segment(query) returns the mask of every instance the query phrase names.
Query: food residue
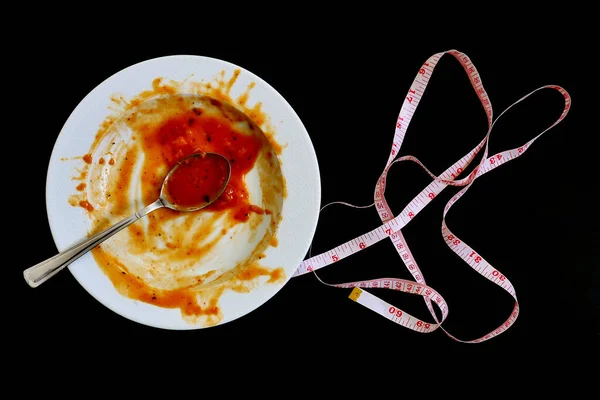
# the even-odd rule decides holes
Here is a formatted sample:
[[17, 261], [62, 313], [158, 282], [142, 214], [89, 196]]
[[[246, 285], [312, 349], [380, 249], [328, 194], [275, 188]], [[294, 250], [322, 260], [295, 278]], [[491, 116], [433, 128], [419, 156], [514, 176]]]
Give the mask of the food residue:
[[[81, 181], [69, 201], [87, 211], [91, 222], [90, 235], [97, 233], [155, 201], [168, 171], [178, 162], [195, 153], [214, 152], [226, 157], [231, 167], [230, 179], [223, 193], [211, 204], [202, 210], [183, 213], [164, 208], [154, 211], [96, 247], [91, 254], [121, 295], [159, 307], [180, 309], [183, 318], [191, 323], [207, 326], [219, 323], [223, 318], [218, 299], [228, 291], [247, 293], [258, 285], [284, 282], [285, 276], [283, 268], [269, 268], [261, 265], [267, 248], [277, 246], [276, 234], [286, 190], [278, 157], [283, 149], [274, 139], [275, 133], [259, 101], [248, 108], [253, 82], [235, 101], [230, 93], [239, 75], [237, 69], [228, 81], [222, 72], [214, 82], [165, 82], [157, 77], [152, 83], [152, 88], [131, 99], [115, 94], [113, 98], [113, 113], [103, 122], [89, 151], [81, 157], [84, 166], [73, 179]], [[172, 201], [185, 205], [198, 200], [211, 202], [222, 181], [208, 171], [221, 168], [199, 158], [184, 166], [169, 188]]]
[[[164, 120], [157, 129], [146, 126], [142, 127], [144, 152], [152, 164], [147, 170], [161, 169], [159, 163], [165, 163], [167, 169], [171, 168], [175, 163], [188, 156], [199, 151], [218, 153], [226, 157], [231, 165], [231, 176], [229, 182], [222, 195], [212, 204], [208, 208], [212, 210], [234, 209], [233, 218], [240, 221], [248, 221], [251, 212], [262, 211], [260, 207], [250, 203], [247, 189], [244, 180], [245, 175], [253, 168], [257, 157], [264, 143], [264, 139], [257, 135], [246, 134], [236, 129], [232, 123], [221, 116], [206, 112], [196, 106], [191, 109]], [[209, 99], [210, 104], [215, 107], [222, 107], [222, 103], [215, 99]], [[206, 174], [202, 173], [195, 178], [199, 179]], [[193, 184], [187, 187], [188, 191], [194, 188]], [[208, 174], [207, 179], [216, 175]]]
[[175, 170], [173, 170], [165, 184], [165, 190], [164, 194], [171, 204], [180, 208], [194, 208], [206, 205], [215, 200], [221, 193], [230, 173], [228, 161], [224, 158], [219, 156], [211, 156], [204, 153], [196, 153], [181, 161]]

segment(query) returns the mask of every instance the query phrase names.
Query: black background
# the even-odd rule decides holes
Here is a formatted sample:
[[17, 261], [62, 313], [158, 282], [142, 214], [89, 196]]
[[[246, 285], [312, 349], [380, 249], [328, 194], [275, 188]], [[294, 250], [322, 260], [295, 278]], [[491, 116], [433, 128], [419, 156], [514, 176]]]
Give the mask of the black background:
[[[65, 355], [109, 344], [132, 345], [135, 353], [152, 346], [155, 354], [181, 354], [180, 349], [196, 349], [204, 356], [230, 351], [240, 358], [266, 354], [313, 360], [343, 354], [378, 355], [401, 348], [407, 351], [507, 352], [538, 347], [548, 350], [597, 343], [600, 331], [598, 272], [600, 249], [599, 217], [596, 190], [599, 172], [590, 128], [584, 120], [589, 104], [586, 70], [585, 53], [567, 42], [552, 23], [519, 39], [489, 37], [475, 40], [457, 27], [451, 37], [444, 31], [419, 36], [405, 32], [402, 25], [381, 24], [365, 29], [362, 19], [342, 20], [337, 27], [303, 20], [287, 33], [267, 29], [261, 34], [225, 28], [219, 33], [198, 24], [198, 34], [169, 25], [172, 35], [165, 36], [158, 21], [144, 29], [119, 31], [117, 15], [112, 21], [69, 28], [68, 23], [37, 27], [35, 39], [27, 43], [29, 51], [14, 51], [10, 65], [19, 78], [14, 115], [21, 115], [16, 131], [4, 133], [7, 156], [26, 156], [28, 165], [12, 184], [21, 194], [18, 201], [6, 204], [21, 216], [12, 225], [9, 252], [19, 249], [18, 256], [4, 266], [11, 271], [7, 283], [15, 292], [13, 333], [24, 349], [39, 357], [51, 345]], [[478, 345], [455, 342], [440, 331], [423, 335], [395, 325], [348, 299], [349, 290], [326, 287], [310, 274], [290, 280], [278, 294], [252, 313], [222, 326], [196, 331], [167, 331], [136, 324], [110, 311], [86, 293], [66, 270], [38, 288], [29, 288], [22, 277], [22, 270], [57, 253], [46, 217], [45, 197], [46, 170], [56, 137], [70, 114], [88, 92], [121, 69], [150, 58], [178, 54], [195, 54], [223, 59], [251, 71], [272, 85], [292, 106], [306, 126], [316, 152], [321, 173], [322, 205], [336, 200], [362, 205], [371, 204], [374, 186], [388, 156], [400, 106], [421, 64], [434, 53], [454, 48], [467, 54], [478, 69], [496, 115], [522, 96], [544, 84], [562, 85], [573, 97], [572, 109], [566, 119], [539, 139], [525, 155], [478, 179], [465, 197], [448, 214], [447, 225], [512, 281], [521, 305], [521, 313], [515, 325], [498, 337]], [[461, 339], [474, 339], [494, 329], [508, 317], [514, 304], [510, 296], [468, 268], [444, 244], [440, 232], [442, 209], [457, 189], [447, 189], [403, 231], [428, 283], [442, 293], [451, 308], [444, 328]], [[482, 139], [487, 129], [484, 113], [461, 67], [452, 56], [444, 56], [435, 70], [432, 80], [409, 128], [401, 153], [415, 155], [438, 174]], [[491, 135], [490, 154], [519, 146], [542, 131], [561, 114], [562, 96], [546, 89], [503, 116]], [[410, 277], [389, 242], [384, 241], [318, 273], [328, 283], [382, 277]], [[357, 210], [332, 205], [321, 214], [313, 246], [314, 255], [379, 226], [375, 209]], [[397, 214], [430, 180], [416, 164], [404, 163], [391, 168], [386, 198]], [[385, 292], [376, 294], [413, 315], [430, 320], [421, 297]]]

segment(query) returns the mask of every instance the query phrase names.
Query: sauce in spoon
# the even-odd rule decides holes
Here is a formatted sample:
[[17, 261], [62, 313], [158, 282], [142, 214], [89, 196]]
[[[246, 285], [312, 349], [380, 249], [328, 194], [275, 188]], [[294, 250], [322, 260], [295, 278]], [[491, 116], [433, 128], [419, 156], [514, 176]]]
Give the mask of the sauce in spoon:
[[184, 159], [173, 172], [169, 175], [165, 181], [163, 196], [174, 208], [184, 211], [208, 205], [218, 198], [222, 193], [225, 187], [230, 174], [229, 172], [230, 168], [228, 161], [223, 157], [207, 157], [202, 153], [198, 153]]

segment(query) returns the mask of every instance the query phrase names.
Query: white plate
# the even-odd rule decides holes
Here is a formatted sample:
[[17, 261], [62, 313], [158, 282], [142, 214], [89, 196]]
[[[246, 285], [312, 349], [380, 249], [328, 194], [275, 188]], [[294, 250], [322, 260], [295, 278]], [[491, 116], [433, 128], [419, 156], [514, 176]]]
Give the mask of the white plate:
[[[277, 293], [291, 277], [308, 251], [316, 226], [320, 204], [320, 179], [317, 159], [308, 134], [300, 119], [286, 100], [267, 83], [252, 73], [236, 65], [220, 60], [202, 56], [181, 55], [156, 58], [133, 65], [113, 75], [99, 85], [84, 98], [69, 117], [58, 137], [49, 162], [46, 191], [47, 210], [50, 227], [57, 249], [62, 250], [87, 237], [91, 228], [91, 221], [85, 209], [77, 205], [77, 196], [88, 192], [76, 189], [82, 181], [81, 171], [89, 169], [82, 156], [88, 153], [102, 124], [110, 117], [119, 115], [119, 106], [125, 104], [145, 91], [151, 91], [162, 84], [186, 93], [192, 90], [196, 93], [213, 95], [215, 90], [228, 95], [237, 107], [243, 105], [245, 110], [261, 108], [263, 119], [252, 117], [282, 149], [278, 157], [285, 184], [285, 194], [281, 209], [281, 218], [276, 233], [277, 243], [267, 247], [260, 261], [260, 266], [271, 270], [279, 268], [283, 270], [283, 276], [275, 282], [268, 283], [269, 276], [260, 276], [253, 281], [254, 287], [247, 293], [226, 289], [218, 298], [219, 316], [209, 321], [200, 317], [194, 322], [184, 317], [180, 309], [160, 307], [120, 294], [89, 252], [69, 266], [69, 270], [83, 288], [108, 308], [129, 319], [145, 325], [168, 329], [195, 329], [222, 324], [241, 317], [259, 307]], [[222, 256], [247, 255], [248, 237], [242, 235], [245, 245], [217, 246]], [[131, 193], [132, 207], [141, 208], [140, 199]], [[119, 233], [111, 239], [116, 249]]]

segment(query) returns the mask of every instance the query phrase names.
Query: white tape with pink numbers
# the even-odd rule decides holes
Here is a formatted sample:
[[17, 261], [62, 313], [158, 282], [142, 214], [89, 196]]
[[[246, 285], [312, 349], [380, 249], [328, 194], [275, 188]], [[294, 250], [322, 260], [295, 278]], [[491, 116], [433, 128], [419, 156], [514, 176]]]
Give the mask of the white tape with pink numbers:
[[[571, 107], [571, 98], [563, 88], [551, 85], [540, 87], [522, 98], [509, 107], [494, 120], [491, 102], [484, 88], [478, 71], [466, 55], [456, 50], [433, 54], [421, 67], [408, 92], [400, 111], [388, 161], [375, 186], [374, 203], [383, 225], [377, 228], [330, 250], [304, 260], [295, 273], [294, 277], [322, 268], [354, 254], [384, 239], [391, 241], [408, 270], [412, 274], [414, 281], [392, 278], [385, 278], [329, 285], [342, 288], [354, 288], [348, 297], [365, 307], [404, 327], [423, 333], [430, 333], [440, 328], [451, 338], [460, 342], [475, 343], [486, 341], [502, 333], [512, 326], [519, 314], [519, 306], [514, 287], [506, 276], [490, 264], [472, 248], [450, 231], [445, 221], [446, 215], [451, 208], [468, 190], [474, 181], [499, 166], [520, 156], [544, 133], [564, 119]], [[445, 206], [442, 218], [441, 232], [448, 247], [474, 270], [506, 291], [514, 300], [514, 308], [505, 321], [494, 330], [477, 339], [467, 341], [455, 338], [441, 326], [448, 314], [448, 305], [439, 292], [427, 285], [424, 277], [406, 242], [401, 230], [447, 186], [458, 186], [463, 187]], [[412, 117], [416, 110], [439, 60], [446, 54], [454, 56], [464, 68], [487, 116], [488, 130], [484, 138], [474, 149], [457, 161], [439, 176], [434, 176], [417, 158], [410, 156], [397, 157]], [[545, 130], [521, 146], [489, 156], [488, 151], [489, 137], [495, 122], [509, 109], [534, 93], [544, 89], [558, 90], [564, 97], [564, 110], [558, 119]], [[434, 179], [397, 216], [393, 215], [384, 195], [388, 170], [393, 164], [402, 161], [412, 161], [420, 165]], [[419, 320], [399, 308], [380, 299], [365, 289], [370, 288], [390, 289], [423, 296], [432, 318], [431, 322]], [[482, 149], [481, 160], [468, 176], [458, 179]], [[435, 313], [434, 306], [439, 309], [441, 318]]]

